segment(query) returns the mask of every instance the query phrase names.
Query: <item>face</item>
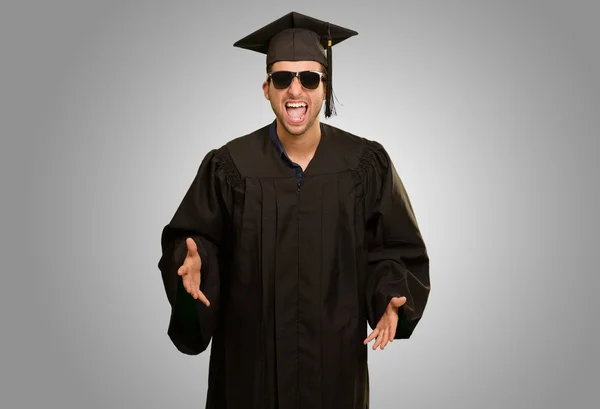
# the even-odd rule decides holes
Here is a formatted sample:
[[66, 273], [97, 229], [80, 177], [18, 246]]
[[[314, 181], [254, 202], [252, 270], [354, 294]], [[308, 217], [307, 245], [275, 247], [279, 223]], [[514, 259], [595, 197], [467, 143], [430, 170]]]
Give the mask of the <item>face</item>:
[[[269, 100], [278, 121], [290, 135], [301, 135], [314, 128], [319, 126], [319, 118], [325, 96], [325, 85], [322, 80], [318, 87], [313, 90], [302, 87], [299, 78], [294, 78], [290, 86], [286, 89], [278, 90], [270, 82], [265, 81], [262, 86], [265, 98]], [[276, 62], [272, 67], [271, 71], [278, 71], [283, 70], [295, 72], [309, 70], [324, 72], [322, 66], [318, 62], [310, 61], [292, 61], [288, 62]], [[305, 104], [306, 108], [294, 108], [289, 105]]]

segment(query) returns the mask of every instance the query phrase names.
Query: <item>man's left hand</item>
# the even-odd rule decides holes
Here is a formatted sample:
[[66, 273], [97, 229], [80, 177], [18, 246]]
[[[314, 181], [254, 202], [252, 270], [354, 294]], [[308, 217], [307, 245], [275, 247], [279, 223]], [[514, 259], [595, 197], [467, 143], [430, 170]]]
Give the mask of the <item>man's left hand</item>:
[[396, 331], [399, 317], [398, 312], [398, 308], [402, 306], [406, 301], [406, 297], [393, 297], [387, 307], [385, 312], [376, 327], [364, 341], [365, 345], [377, 337], [375, 344], [373, 346], [373, 350], [376, 350], [378, 346], [382, 351], [388, 343], [393, 341]]

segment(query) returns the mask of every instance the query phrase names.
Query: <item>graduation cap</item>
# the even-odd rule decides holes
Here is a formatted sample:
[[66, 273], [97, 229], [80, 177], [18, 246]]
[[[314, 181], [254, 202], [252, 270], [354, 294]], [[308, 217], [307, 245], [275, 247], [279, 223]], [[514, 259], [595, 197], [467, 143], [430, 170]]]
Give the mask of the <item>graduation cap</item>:
[[327, 67], [326, 88], [327, 93], [325, 116], [330, 117], [335, 111], [333, 104], [332, 73], [332, 47], [353, 36], [358, 32], [295, 12], [291, 12], [263, 27], [234, 43], [234, 47], [242, 48], [260, 53], [266, 54], [266, 64], [267, 68], [277, 61], [316, 61]]

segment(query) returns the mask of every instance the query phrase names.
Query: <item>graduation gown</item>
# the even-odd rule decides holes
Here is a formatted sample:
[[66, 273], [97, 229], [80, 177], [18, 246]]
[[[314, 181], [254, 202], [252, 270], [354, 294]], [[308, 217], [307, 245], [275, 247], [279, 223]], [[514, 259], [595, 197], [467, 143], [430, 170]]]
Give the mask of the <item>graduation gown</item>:
[[[206, 409], [365, 409], [369, 407], [367, 348], [362, 342], [368, 336], [367, 325], [375, 327], [393, 296], [406, 296], [408, 301], [399, 310], [400, 319], [395, 339], [409, 338], [422, 316], [429, 294], [429, 259], [409, 198], [388, 154], [381, 144], [322, 123], [322, 137], [315, 154], [299, 182], [269, 140], [269, 125], [233, 140], [205, 156], [189, 189], [161, 236], [162, 254], [159, 264], [171, 311], [167, 333], [177, 349], [185, 354], [196, 355], [206, 350], [212, 339]], [[200, 287], [211, 303], [210, 308], [191, 297], [184, 289], [177, 271], [186, 257], [186, 237], [195, 239], [202, 262]]]

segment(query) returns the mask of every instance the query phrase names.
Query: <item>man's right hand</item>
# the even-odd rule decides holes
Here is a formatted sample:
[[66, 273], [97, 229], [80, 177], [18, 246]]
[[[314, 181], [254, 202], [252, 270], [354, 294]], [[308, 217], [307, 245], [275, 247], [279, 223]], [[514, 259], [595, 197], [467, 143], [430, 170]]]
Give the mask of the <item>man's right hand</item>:
[[184, 287], [186, 290], [194, 299], [202, 301], [206, 306], [210, 306], [210, 303], [204, 294], [200, 290], [200, 281], [201, 283], [200, 273], [202, 261], [198, 252], [196, 242], [191, 238], [187, 238], [186, 240], [187, 250], [188, 248], [187, 255], [182, 266], [178, 269], [178, 275], [182, 277]]

